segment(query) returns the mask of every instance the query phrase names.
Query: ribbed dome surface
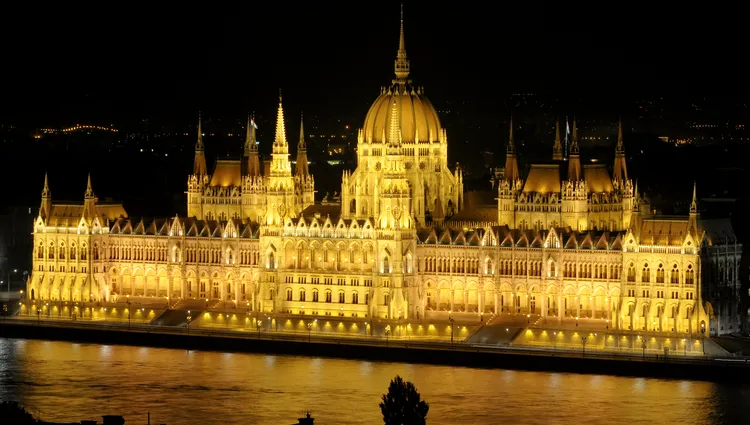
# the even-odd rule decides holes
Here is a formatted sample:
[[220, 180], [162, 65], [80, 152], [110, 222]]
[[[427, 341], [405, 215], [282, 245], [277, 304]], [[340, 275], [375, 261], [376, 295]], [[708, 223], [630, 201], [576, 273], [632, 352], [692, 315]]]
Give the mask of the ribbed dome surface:
[[363, 128], [364, 140], [369, 143], [382, 143], [387, 142], [389, 136], [393, 105], [395, 101], [401, 134], [401, 141], [407, 143], [414, 143], [417, 136], [422, 141], [439, 142], [441, 127], [437, 113], [430, 101], [426, 98], [420, 89], [419, 94], [417, 90], [408, 84], [396, 84], [384, 91], [373, 103], [366, 116]]

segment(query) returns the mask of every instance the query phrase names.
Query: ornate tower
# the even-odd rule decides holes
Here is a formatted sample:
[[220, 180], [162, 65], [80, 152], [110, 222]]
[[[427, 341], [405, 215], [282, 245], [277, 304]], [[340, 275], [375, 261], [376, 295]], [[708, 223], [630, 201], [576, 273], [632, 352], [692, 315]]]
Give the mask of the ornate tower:
[[582, 231], [588, 229], [587, 204], [587, 188], [581, 172], [580, 151], [578, 142], [577, 127], [575, 119], [573, 121], [572, 140], [570, 150], [567, 180], [562, 182], [561, 194], [562, 220], [564, 226], [569, 226], [575, 230]]
[[577, 127], [575, 117], [573, 121], [572, 140], [570, 150], [568, 172], [568, 180], [573, 181], [578, 181], [582, 180], [580, 157], [580, 151], [578, 142]]
[[272, 150], [272, 161], [270, 165], [269, 175], [265, 178], [266, 202], [265, 224], [279, 226], [283, 224], [283, 219], [288, 215], [294, 216], [298, 213], [296, 204], [294, 179], [291, 172], [291, 165], [289, 158], [288, 142], [286, 138], [285, 125], [281, 93], [279, 93], [279, 100], [277, 116], [276, 132]]
[[197, 141], [195, 147], [195, 154], [193, 174], [188, 177], [187, 206], [187, 211], [188, 217], [196, 217], [202, 219], [203, 215], [201, 202], [203, 187], [208, 184], [208, 179], [202, 132], [202, 125], [199, 113], [199, 118], [197, 136]]
[[563, 161], [563, 149], [560, 136], [560, 131], [559, 118], [556, 121], [556, 128], [552, 159], [555, 161]]

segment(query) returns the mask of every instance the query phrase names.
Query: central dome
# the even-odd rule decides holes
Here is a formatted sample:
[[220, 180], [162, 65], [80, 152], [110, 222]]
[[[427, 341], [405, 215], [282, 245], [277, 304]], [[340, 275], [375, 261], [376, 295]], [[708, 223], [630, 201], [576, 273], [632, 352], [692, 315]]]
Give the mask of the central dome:
[[364, 122], [363, 131], [364, 140], [368, 143], [386, 143], [390, 131], [394, 105], [397, 112], [402, 142], [411, 143], [417, 142], [417, 137], [421, 141], [437, 142], [440, 136], [441, 128], [437, 112], [431, 103], [424, 95], [421, 89], [417, 90], [409, 84], [396, 83], [392, 87], [382, 90], [380, 96], [374, 101], [367, 114]]
[[386, 143], [391, 133], [391, 120], [397, 120], [398, 128], [401, 142], [412, 143], [417, 141], [426, 142], [439, 142], [441, 134], [441, 127], [436, 110], [425, 96], [422, 88], [414, 87], [409, 79], [409, 62], [406, 56], [403, 20], [403, 5], [402, 8], [399, 47], [394, 65], [396, 78], [390, 87], [382, 89], [380, 95], [371, 106], [366, 116], [362, 130], [365, 143]]

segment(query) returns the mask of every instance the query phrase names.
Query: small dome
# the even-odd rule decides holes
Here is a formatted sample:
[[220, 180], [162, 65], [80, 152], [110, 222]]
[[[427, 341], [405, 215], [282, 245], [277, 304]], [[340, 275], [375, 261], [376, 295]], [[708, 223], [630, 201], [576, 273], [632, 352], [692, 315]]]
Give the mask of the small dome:
[[393, 105], [395, 101], [400, 126], [402, 142], [413, 143], [418, 135], [419, 141], [439, 142], [441, 129], [440, 122], [436, 111], [430, 101], [426, 98], [421, 90], [419, 92], [410, 85], [397, 83], [382, 93], [374, 102], [367, 113], [363, 127], [363, 134], [365, 142], [384, 143], [388, 141]]

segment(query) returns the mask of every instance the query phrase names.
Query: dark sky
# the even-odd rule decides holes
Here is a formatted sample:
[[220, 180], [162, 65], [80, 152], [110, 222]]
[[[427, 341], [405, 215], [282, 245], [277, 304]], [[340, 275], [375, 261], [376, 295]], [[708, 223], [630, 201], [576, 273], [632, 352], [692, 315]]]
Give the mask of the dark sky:
[[[125, 2], [78, 6], [68, 2], [51, 6], [25, 5], [3, 14], [2, 33], [5, 83], [1, 89], [2, 121], [21, 120], [39, 126], [80, 118], [81, 113], [95, 120], [133, 119], [148, 116], [180, 117], [200, 109], [210, 114], [237, 114], [262, 107], [272, 111], [279, 86], [283, 89], [285, 99], [300, 108], [363, 116], [380, 87], [390, 82], [398, 37], [399, 1], [322, 2], [272, 2], [245, 2], [223, 7], [207, 2], [160, 5]], [[406, 44], [414, 78], [432, 100], [463, 100], [492, 105], [503, 92], [528, 91], [611, 99], [637, 92], [710, 93], [715, 95], [746, 90], [741, 64], [747, 59], [736, 10], [691, 9], [687, 3], [592, 3], [438, 2], [406, 1], [405, 6]]]

